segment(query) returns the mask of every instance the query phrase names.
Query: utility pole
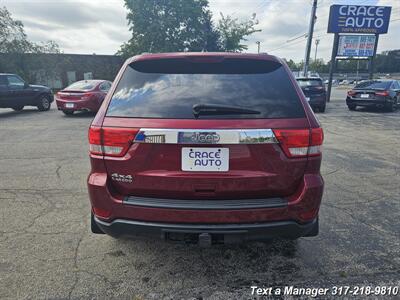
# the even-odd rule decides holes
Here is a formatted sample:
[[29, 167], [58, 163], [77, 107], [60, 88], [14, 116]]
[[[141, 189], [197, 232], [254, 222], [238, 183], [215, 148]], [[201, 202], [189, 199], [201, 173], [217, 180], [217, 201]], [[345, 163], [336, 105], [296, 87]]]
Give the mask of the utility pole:
[[359, 78], [359, 64], [360, 60], [358, 58], [357, 61], [357, 65], [356, 80], [356, 84], [358, 84]]
[[313, 4], [310, 18], [310, 22], [309, 26], [308, 37], [305, 55], [303, 72], [303, 76], [307, 77], [309, 63], [311, 47], [314, 29], [315, 20], [316, 18], [317, 0], [313, 0]]
[[332, 85], [333, 75], [335, 71], [336, 65], [336, 57], [338, 49], [339, 35], [338, 33], [335, 33], [334, 38], [331, 57], [330, 63], [329, 74], [328, 86], [327, 91], [327, 102], [330, 102], [330, 100]]
[[317, 55], [318, 47], [320, 40], [321, 39], [316, 39], [315, 42], [315, 54], [314, 63], [317, 59]]
[[260, 53], [260, 41], [256, 41], [256, 42], [258, 49], [258, 53]]

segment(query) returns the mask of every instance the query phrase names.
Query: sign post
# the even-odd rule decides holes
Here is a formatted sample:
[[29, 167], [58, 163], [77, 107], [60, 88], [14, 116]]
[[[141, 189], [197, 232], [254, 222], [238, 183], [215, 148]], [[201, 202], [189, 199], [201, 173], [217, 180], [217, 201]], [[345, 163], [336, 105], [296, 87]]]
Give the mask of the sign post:
[[370, 57], [369, 68], [369, 77], [373, 79], [373, 62], [376, 55], [379, 35], [387, 33], [388, 29], [391, 11], [391, 7], [385, 6], [346, 5], [331, 5], [330, 10], [328, 28], [327, 33], [335, 33], [330, 64], [329, 77], [327, 96], [327, 101], [330, 101], [333, 76], [335, 68], [337, 56], [365, 58]]
[[332, 50], [331, 58], [330, 63], [329, 74], [329, 78], [327, 92], [327, 102], [330, 102], [331, 91], [332, 85], [333, 76], [336, 64], [336, 55], [338, 47], [339, 34], [338, 36], [337, 32], [334, 37], [333, 45]]
[[370, 59], [369, 66], [369, 79], [373, 79], [373, 73], [374, 63], [374, 59], [376, 55], [378, 40], [379, 39], [379, 35], [376, 35], [374, 49], [373, 54]]

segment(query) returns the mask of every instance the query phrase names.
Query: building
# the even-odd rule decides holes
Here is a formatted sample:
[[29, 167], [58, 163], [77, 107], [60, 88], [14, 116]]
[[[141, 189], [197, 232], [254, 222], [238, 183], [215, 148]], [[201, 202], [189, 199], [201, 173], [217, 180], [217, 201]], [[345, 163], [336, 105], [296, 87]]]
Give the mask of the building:
[[31, 84], [40, 84], [48, 86], [55, 90], [61, 89], [76, 81], [86, 79], [103, 79], [113, 81], [116, 75], [124, 62], [122, 57], [114, 55], [102, 55], [62, 54], [44, 54], [26, 53], [22, 54], [18, 53], [0, 53], [0, 72], [9, 73], [14, 73], [19, 75]]

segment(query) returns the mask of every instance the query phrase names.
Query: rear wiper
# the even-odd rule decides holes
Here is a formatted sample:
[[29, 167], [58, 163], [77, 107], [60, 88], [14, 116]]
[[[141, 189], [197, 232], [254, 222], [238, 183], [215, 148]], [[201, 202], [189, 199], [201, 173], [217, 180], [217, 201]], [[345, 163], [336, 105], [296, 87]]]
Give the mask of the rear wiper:
[[193, 113], [196, 119], [197, 118], [202, 114], [203, 115], [219, 115], [240, 114], [261, 114], [261, 112], [256, 110], [249, 109], [235, 106], [230, 106], [214, 104], [194, 104], [192, 107]]

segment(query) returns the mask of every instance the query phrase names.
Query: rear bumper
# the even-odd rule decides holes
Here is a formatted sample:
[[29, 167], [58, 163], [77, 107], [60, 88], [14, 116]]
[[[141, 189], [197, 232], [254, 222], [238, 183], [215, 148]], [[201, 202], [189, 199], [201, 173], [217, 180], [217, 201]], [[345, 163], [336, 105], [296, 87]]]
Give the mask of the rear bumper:
[[212, 230], [228, 230], [235, 234], [242, 230], [241, 235], [250, 235], [247, 239], [258, 239], [258, 237], [287, 236], [297, 237], [306, 235], [312, 225], [309, 225], [317, 218], [323, 193], [324, 182], [320, 174], [305, 174], [303, 180], [294, 194], [288, 197], [282, 198], [253, 199], [243, 200], [204, 200], [203, 208], [200, 200], [157, 199], [134, 197], [125, 197], [114, 193], [106, 173], [91, 173], [88, 178], [88, 188], [92, 209], [96, 217], [97, 222], [103, 231], [112, 235], [117, 235], [129, 233], [135, 235], [137, 230], [140, 233], [152, 232], [159, 236], [175, 228], [189, 233], [194, 232], [208, 232]]
[[185, 224], [161, 223], [137, 221], [122, 219], [116, 219], [109, 223], [101, 220], [95, 217], [95, 221], [102, 231], [112, 236], [121, 236], [125, 235], [146, 238], [153, 238], [166, 240], [183, 241], [193, 240], [201, 242], [201, 236], [208, 235], [209, 243], [233, 243], [249, 241], [264, 240], [279, 237], [294, 239], [304, 236], [311, 236], [317, 225], [317, 218], [308, 223], [302, 224], [292, 221], [285, 221], [256, 224]]
[[[56, 101], [57, 106], [58, 110], [71, 111], [94, 111], [94, 112], [98, 111], [99, 107], [100, 107], [101, 103], [99, 103], [95, 100], [74, 100], [70, 101], [66, 100], [62, 100], [57, 98]], [[65, 104], [70, 103], [74, 104], [74, 108], [67, 108]]]
[[382, 107], [389, 103], [394, 102], [389, 99], [384, 99], [386, 98], [381, 99], [365, 100], [355, 99], [347, 98], [346, 100], [346, 104], [348, 105], [367, 106], [365, 107], [372, 106], [382, 106]]
[[310, 98], [309, 102], [308, 100], [309, 105], [313, 107], [314, 106], [318, 107], [326, 105], [326, 95], [321, 95], [323, 96], [318, 95], [320, 96], [305, 96]]

